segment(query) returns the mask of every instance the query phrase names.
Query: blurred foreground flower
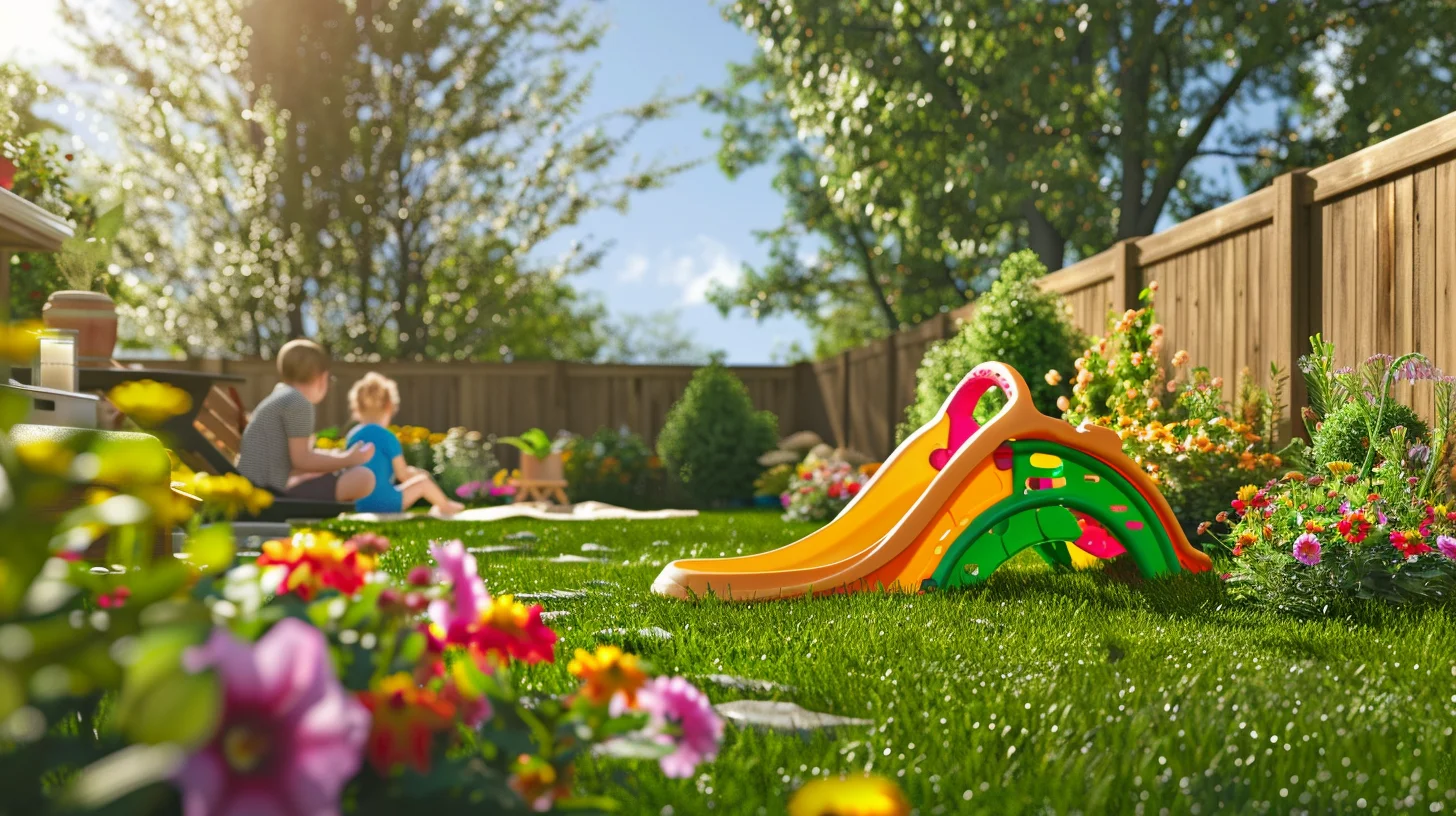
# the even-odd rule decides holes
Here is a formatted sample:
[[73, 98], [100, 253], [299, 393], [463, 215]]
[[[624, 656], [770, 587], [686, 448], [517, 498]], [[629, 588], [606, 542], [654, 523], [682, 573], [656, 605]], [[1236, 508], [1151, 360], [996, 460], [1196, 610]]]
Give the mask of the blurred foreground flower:
[[534, 812], [545, 812], [551, 809], [556, 799], [570, 794], [570, 780], [562, 776], [552, 764], [541, 758], [522, 754], [515, 763], [509, 787], [519, 795]]
[[636, 655], [625, 653], [618, 647], [610, 645], [600, 645], [592, 654], [578, 648], [568, 667], [570, 674], [583, 681], [582, 694], [596, 704], [608, 704], [619, 692], [623, 695], [628, 706], [636, 707], [638, 690], [645, 685], [647, 678]]
[[169, 384], [144, 379], [137, 381], [130, 381], [119, 384], [108, 391], [107, 399], [119, 411], [144, 428], [156, 427], [173, 417], [186, 413], [192, 406], [192, 397], [185, 391]]
[[792, 798], [788, 808], [789, 816], [908, 816], [910, 807], [903, 794], [893, 782], [876, 776], [815, 780], [804, 785]]
[[224, 629], [215, 630], [206, 644], [189, 652], [185, 660], [190, 671], [216, 670], [224, 697], [220, 723], [211, 742], [185, 761], [175, 780], [181, 789], [186, 816], [229, 813], [286, 813], [337, 814], [341, 789], [358, 770], [370, 723], [369, 711], [339, 684], [330, 662], [327, 643], [322, 633], [299, 619], [285, 617], [253, 646], [239, 641]]
[[[649, 715], [647, 734], [654, 741], [672, 747], [673, 751], [659, 760], [661, 770], [668, 778], [690, 778], [698, 764], [715, 758], [723, 736], [724, 724], [705, 694], [682, 677], [657, 677], [646, 683], [637, 694], [638, 708]], [[614, 714], [624, 713], [625, 699], [620, 696], [614, 700]]]
[[368, 741], [368, 760], [380, 774], [387, 775], [398, 765], [409, 765], [423, 775], [429, 772], [434, 735], [453, 727], [455, 708], [432, 690], [420, 687], [408, 673], [397, 673], [379, 680], [368, 692], [360, 693], [360, 701], [374, 715]]
[[285, 567], [285, 575], [279, 589], [280, 593], [294, 593], [304, 600], [311, 600], [321, 589], [332, 588], [347, 596], [357, 593], [377, 564], [376, 556], [360, 553], [354, 543], [342, 541], [330, 532], [301, 531], [289, 539], [266, 542], [256, 563], [259, 567], [280, 566]]
[[237, 473], [214, 475], [203, 473], [195, 473], [184, 478], [179, 484], [179, 488], [203, 501], [205, 510], [231, 520], [245, 511], [249, 515], [257, 515], [272, 505], [274, 498], [270, 492], [253, 486], [249, 480]]
[[37, 323], [13, 323], [0, 326], [0, 360], [16, 366], [28, 366], [32, 364], [37, 353], [39, 344], [39, 332], [42, 327]]

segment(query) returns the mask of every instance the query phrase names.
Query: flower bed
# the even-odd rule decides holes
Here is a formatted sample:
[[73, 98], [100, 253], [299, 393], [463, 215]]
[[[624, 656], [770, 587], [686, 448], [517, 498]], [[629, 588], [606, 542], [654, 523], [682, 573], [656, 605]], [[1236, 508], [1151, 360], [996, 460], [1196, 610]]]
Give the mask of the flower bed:
[[781, 497], [785, 521], [825, 521], [835, 518], [861, 490], [869, 477], [867, 473], [844, 462], [829, 460], [820, 460], [800, 465], [789, 483], [788, 490]]
[[[1449, 501], [1450, 431], [1456, 411], [1452, 379], [1415, 354], [1397, 359], [1376, 354], [1357, 368], [1335, 368], [1332, 346], [1315, 337], [1313, 354], [1301, 361], [1313, 405], [1304, 415], [1314, 444], [1301, 464], [1276, 480], [1240, 487], [1227, 515], [1234, 523], [1227, 537], [1235, 559], [1229, 576], [1235, 595], [1253, 604], [1310, 616], [1345, 609], [1356, 599], [1394, 603], [1449, 603], [1456, 594], [1456, 510]], [[1435, 425], [1427, 432], [1424, 423], [1391, 424], [1394, 385], [1401, 380], [1431, 384], [1435, 395]], [[1414, 417], [1408, 408], [1400, 416]]]

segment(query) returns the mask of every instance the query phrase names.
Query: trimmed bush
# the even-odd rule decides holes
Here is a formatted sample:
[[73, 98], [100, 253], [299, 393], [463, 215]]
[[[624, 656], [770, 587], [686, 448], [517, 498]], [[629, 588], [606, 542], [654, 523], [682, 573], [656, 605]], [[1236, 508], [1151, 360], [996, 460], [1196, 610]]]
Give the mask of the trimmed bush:
[[690, 497], [701, 504], [716, 504], [753, 497], [755, 480], [764, 470], [757, 460], [760, 455], [775, 448], [777, 441], [777, 418], [770, 412], [755, 411], [746, 388], [737, 377], [717, 362], [696, 371], [683, 396], [670, 410], [658, 442], [658, 452], [669, 475], [680, 482]]
[[[1364, 464], [1369, 445], [1365, 412], [1360, 405], [1351, 402], [1342, 405], [1327, 415], [1314, 435], [1312, 451], [1316, 465], [1339, 461], [1349, 462], [1359, 468]], [[1429, 435], [1429, 428], [1413, 408], [1392, 399], [1387, 401], [1381, 422], [1380, 435], [1387, 436], [1392, 428], [1403, 426], [1406, 430], [1406, 438], [1423, 443]]]
[[[916, 396], [899, 431], [901, 440], [933, 418], [960, 380], [979, 363], [995, 360], [1012, 366], [1027, 380], [1035, 406], [1045, 414], [1057, 415], [1057, 399], [1070, 393], [1065, 383], [1052, 384], [1044, 377], [1049, 370], [1068, 371], [1084, 339], [1068, 320], [1070, 312], [1058, 294], [1042, 291], [1035, 285], [1047, 270], [1030, 250], [1013, 254], [1002, 263], [999, 278], [977, 302], [975, 315], [955, 336], [929, 347], [917, 372]], [[991, 391], [976, 409], [977, 420], [984, 421], [1001, 408], [1005, 400], [998, 391]]]

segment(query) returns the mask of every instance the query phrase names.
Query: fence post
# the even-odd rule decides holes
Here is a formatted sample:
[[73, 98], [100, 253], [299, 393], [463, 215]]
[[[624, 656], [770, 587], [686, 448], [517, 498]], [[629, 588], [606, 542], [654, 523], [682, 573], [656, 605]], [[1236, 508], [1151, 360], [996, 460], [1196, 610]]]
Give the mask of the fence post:
[[1144, 287], [1139, 259], [1137, 243], [1135, 237], [1116, 242], [1108, 251], [1113, 253], [1113, 308], [1116, 313], [1120, 314], [1130, 309], [1137, 309], [1140, 303], [1139, 296]]
[[841, 428], [838, 446], [847, 448], [851, 447], [851, 417], [852, 397], [850, 351], [846, 350], [840, 354], [841, 386]]
[[897, 423], [896, 418], [896, 410], [898, 406], [898, 334], [892, 333], [884, 340], [887, 378], [884, 397], [887, 414], [886, 442], [873, 451], [864, 451], [869, 455], [879, 459], [887, 457], [894, 447]]
[[1285, 314], [1281, 314], [1274, 359], [1286, 363], [1289, 376], [1288, 406], [1279, 431], [1281, 441], [1306, 435], [1300, 416], [1308, 398], [1304, 381], [1297, 370], [1298, 359], [1310, 351], [1309, 338], [1322, 329], [1322, 285], [1315, 242], [1312, 238], [1310, 212], [1312, 186], [1305, 170], [1296, 170], [1280, 175], [1274, 180], [1275, 200], [1272, 225], [1274, 244], [1273, 281], [1270, 302], [1285, 305]]

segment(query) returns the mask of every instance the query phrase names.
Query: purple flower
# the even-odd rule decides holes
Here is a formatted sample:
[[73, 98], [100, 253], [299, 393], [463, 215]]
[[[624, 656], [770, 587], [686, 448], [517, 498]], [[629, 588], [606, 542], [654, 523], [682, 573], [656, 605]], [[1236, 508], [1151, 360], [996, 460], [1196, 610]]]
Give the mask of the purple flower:
[[1348, 514], [1351, 509], [1350, 501], [1346, 500], [1341, 503], [1338, 513], [1342, 514]]
[[322, 633], [297, 618], [284, 618], [255, 644], [241, 642], [224, 629], [215, 629], [207, 643], [184, 654], [184, 665], [189, 671], [214, 670], [222, 687], [223, 707], [213, 740], [188, 758], [176, 776], [186, 816], [244, 813], [339, 814], [339, 792], [358, 770], [372, 720], [367, 709], [336, 680]]
[[[724, 724], [703, 692], [681, 677], [657, 677], [649, 681], [637, 694], [638, 707], [650, 716], [646, 731], [656, 742], [675, 747], [674, 751], [659, 760], [661, 770], [668, 778], [690, 778], [699, 762], [712, 760], [716, 756], [724, 731]], [[614, 711], [625, 710], [625, 701], [619, 696], [613, 703]]]
[[1301, 563], [1311, 566], [1318, 564], [1321, 559], [1321, 544], [1313, 533], [1304, 533], [1295, 540], [1293, 547], [1293, 557]]
[[481, 491], [482, 483], [478, 481], [472, 481], [458, 487], [455, 492], [458, 498], [465, 500], [470, 500], [475, 498]]
[[1429, 446], [1423, 444], [1419, 444], [1410, 448], [1406, 456], [1413, 465], [1424, 465], [1429, 462], [1431, 454], [1431, 450]]
[[1436, 541], [1438, 551], [1447, 558], [1452, 560], [1456, 560], [1456, 538], [1446, 535], [1439, 535]]

